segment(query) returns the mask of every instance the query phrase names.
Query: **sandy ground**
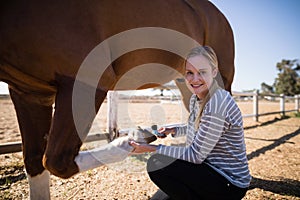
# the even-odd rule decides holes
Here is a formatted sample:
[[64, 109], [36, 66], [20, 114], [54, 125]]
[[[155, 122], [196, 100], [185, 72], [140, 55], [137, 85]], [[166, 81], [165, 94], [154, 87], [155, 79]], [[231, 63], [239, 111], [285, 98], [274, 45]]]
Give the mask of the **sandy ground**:
[[[250, 168], [253, 179], [249, 190], [243, 200], [275, 199], [286, 199], [290, 200], [300, 199], [300, 117], [291, 117], [282, 119], [279, 115], [270, 115], [259, 118], [259, 122], [254, 122], [252, 118], [245, 118], [244, 122], [245, 128], [245, 137]], [[105, 166], [76, 175], [70, 179], [64, 180], [51, 175], [51, 193], [52, 199], [72, 199], [133, 200], [145, 200], [149, 199], [154, 195], [158, 188], [151, 182], [145, 170], [145, 166], [147, 159], [150, 155], [146, 154], [145, 155], [131, 156], [121, 162]], [[119, 118], [118, 121], [120, 128], [130, 128], [138, 126], [148, 126], [152, 124], [158, 124], [185, 123], [187, 114], [182, 105], [177, 102], [139, 103], [130, 102], [121, 102], [118, 113]], [[28, 199], [28, 187], [22, 159], [22, 153], [13, 153], [11, 154], [0, 155], [0, 199]], [[15, 141], [20, 141], [20, 135], [13, 106], [10, 99], [0, 99], [0, 144]], [[94, 132], [104, 131], [106, 124], [106, 115], [107, 105], [103, 104], [90, 132]], [[279, 111], [279, 103], [261, 102], [259, 113]], [[243, 114], [252, 114], [252, 103], [248, 102], [238, 102]], [[174, 145], [183, 143], [183, 138], [174, 139], [169, 138], [154, 142]], [[83, 145], [83, 149], [104, 145], [105, 141], [89, 143]], [[286, 109], [294, 109], [294, 104], [290, 103], [286, 105]]]

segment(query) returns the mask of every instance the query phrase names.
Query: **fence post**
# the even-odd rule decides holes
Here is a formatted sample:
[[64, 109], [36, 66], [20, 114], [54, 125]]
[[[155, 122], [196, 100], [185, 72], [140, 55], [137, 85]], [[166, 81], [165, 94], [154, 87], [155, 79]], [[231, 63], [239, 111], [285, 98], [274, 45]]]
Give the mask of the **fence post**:
[[257, 90], [255, 90], [253, 94], [253, 110], [254, 118], [253, 118], [257, 123], [258, 121], [258, 115], [259, 117], [258, 113], [259, 109], [258, 111], [259, 107], [258, 109], [259, 104], [259, 100], [258, 99], [259, 95], [259, 91]]
[[107, 127], [110, 139], [111, 142], [114, 138], [118, 137], [117, 128], [117, 121], [118, 103], [118, 92], [116, 91], [108, 91], [107, 96]]
[[282, 117], [286, 116], [285, 115], [285, 95], [284, 94], [280, 94], [280, 109]]
[[295, 111], [297, 115], [299, 112], [299, 99], [300, 95], [295, 95], [295, 109], [297, 111]]

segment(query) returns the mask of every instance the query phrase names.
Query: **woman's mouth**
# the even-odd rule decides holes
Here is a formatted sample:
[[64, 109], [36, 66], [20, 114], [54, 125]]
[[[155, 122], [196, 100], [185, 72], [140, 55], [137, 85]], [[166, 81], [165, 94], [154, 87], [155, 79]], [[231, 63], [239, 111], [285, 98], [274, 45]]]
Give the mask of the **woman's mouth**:
[[199, 88], [204, 84], [191, 84], [191, 87], [195, 89]]

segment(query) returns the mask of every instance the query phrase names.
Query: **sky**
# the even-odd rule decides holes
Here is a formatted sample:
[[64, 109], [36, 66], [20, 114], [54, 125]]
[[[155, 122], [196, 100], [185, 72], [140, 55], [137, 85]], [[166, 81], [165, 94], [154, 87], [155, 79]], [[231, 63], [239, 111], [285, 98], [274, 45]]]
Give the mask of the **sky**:
[[[227, 18], [233, 30], [235, 39], [235, 75], [232, 87], [232, 91], [243, 91], [256, 89], [260, 89], [260, 85], [264, 82], [270, 85], [273, 84], [278, 72], [275, 64], [283, 59], [300, 59], [300, 0], [211, 0], [221, 11]], [[8, 93], [6, 84], [0, 83], [0, 93]]]
[[232, 27], [235, 39], [235, 69], [236, 69], [234, 81], [232, 87], [233, 91], [240, 91], [256, 89], [260, 89], [261, 83], [266, 83], [272, 85], [278, 73], [276, 66], [277, 62], [281, 62], [282, 59], [300, 59], [300, 1], [298, 0], [211, 0], [221, 11], [225, 15]]

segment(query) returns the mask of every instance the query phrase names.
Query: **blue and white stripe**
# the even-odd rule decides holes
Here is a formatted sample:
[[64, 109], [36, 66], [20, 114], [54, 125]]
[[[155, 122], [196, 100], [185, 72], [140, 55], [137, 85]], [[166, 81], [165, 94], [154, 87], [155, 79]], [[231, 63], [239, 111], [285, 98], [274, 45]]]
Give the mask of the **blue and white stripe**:
[[185, 160], [193, 163], [200, 164], [204, 162], [208, 164], [218, 172], [228, 179], [231, 183], [244, 189], [250, 185], [251, 178], [248, 166], [248, 161], [246, 155], [246, 149], [244, 139], [243, 121], [240, 110], [231, 95], [226, 91], [222, 89], [218, 89], [206, 104], [203, 111], [200, 124], [198, 130], [195, 130], [195, 121], [197, 114], [199, 111], [199, 102], [196, 95], [192, 95], [190, 103], [190, 113], [189, 120], [186, 126], [177, 127], [174, 137], [186, 135], [186, 146], [184, 147], [167, 146], [161, 145], [157, 148], [157, 153], [162, 154], [179, 159]]

